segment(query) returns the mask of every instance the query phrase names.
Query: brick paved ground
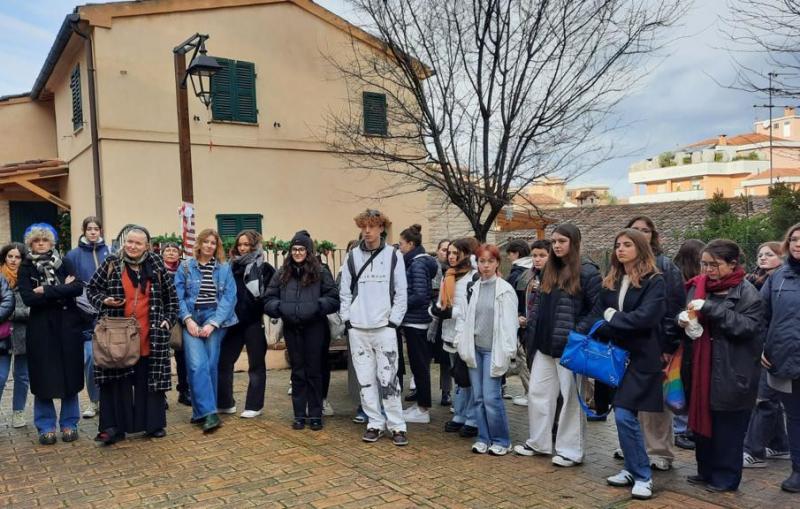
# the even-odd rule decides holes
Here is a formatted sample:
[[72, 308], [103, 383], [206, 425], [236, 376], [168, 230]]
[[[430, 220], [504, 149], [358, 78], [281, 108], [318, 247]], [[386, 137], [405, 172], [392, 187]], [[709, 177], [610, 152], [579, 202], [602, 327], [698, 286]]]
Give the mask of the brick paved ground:
[[[713, 495], [688, 485], [682, 479], [692, 472], [692, 456], [682, 451], [673, 472], [655, 474], [656, 497], [647, 503], [631, 503], [627, 490], [606, 487], [603, 477], [615, 473], [621, 466], [609, 456], [617, 444], [612, 424], [596, 423], [589, 424], [589, 451], [584, 466], [567, 470], [555, 467], [545, 458], [475, 456], [470, 451], [471, 442], [440, 431], [450, 413], [437, 405], [431, 425], [410, 425], [410, 446], [398, 449], [387, 438], [373, 445], [360, 442], [362, 427], [349, 422], [354, 409], [346, 394], [346, 371], [335, 371], [330, 396], [338, 415], [327, 419], [324, 432], [294, 431], [289, 428], [290, 400], [286, 394], [288, 371], [270, 371], [266, 415], [252, 421], [226, 416], [223, 428], [207, 437], [189, 423], [190, 409], [176, 404], [174, 392], [170, 394], [168, 437], [161, 439], [129, 439], [110, 448], [97, 447], [91, 439], [96, 432], [96, 419], [81, 421], [81, 441], [47, 447], [38, 445], [32, 423], [25, 429], [9, 428], [11, 391], [7, 387], [0, 414], [0, 507], [181, 507], [470, 507], [651, 507], [709, 508], [714, 507], [800, 507], [800, 498], [781, 493], [777, 486], [790, 469], [788, 461], [772, 462], [767, 470], [747, 471], [739, 494]], [[515, 444], [526, 436], [527, 410], [508, 404]], [[237, 396], [241, 401], [247, 375], [236, 374]]]

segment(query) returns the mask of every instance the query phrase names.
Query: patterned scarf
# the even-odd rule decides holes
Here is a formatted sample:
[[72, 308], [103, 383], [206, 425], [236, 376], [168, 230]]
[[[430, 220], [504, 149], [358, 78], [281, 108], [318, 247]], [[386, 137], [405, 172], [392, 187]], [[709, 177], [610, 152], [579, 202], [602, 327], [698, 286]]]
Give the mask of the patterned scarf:
[[123, 248], [120, 254], [125, 267], [126, 272], [134, 287], [139, 289], [142, 294], [146, 294], [148, 283], [152, 281], [153, 273], [153, 264], [149, 259], [149, 251], [146, 251], [137, 258], [133, 258], [128, 255], [124, 248]]
[[0, 272], [4, 278], [5, 278], [9, 285], [12, 289], [16, 288], [17, 282], [18, 270], [12, 270], [8, 264], [3, 264], [0, 268]]
[[58, 284], [56, 272], [62, 264], [62, 260], [57, 250], [52, 249], [44, 253], [39, 254], [30, 252], [26, 255], [26, 259], [30, 261], [37, 270], [41, 278], [40, 283], [42, 286]]

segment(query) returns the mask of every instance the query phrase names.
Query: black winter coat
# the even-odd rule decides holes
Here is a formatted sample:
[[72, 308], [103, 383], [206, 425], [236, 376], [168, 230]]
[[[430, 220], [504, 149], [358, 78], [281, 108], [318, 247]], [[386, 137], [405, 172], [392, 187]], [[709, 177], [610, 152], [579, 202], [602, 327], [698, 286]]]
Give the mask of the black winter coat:
[[766, 319], [769, 327], [764, 348], [765, 357], [772, 365], [769, 372], [778, 377], [792, 379], [800, 379], [800, 274], [795, 273], [786, 262], [784, 266], [775, 271], [763, 285], [761, 291], [761, 295], [765, 302]]
[[[560, 297], [556, 305], [554, 316], [540, 318], [547, 320], [553, 320], [553, 333], [550, 338], [540, 341], [536, 341], [536, 323], [539, 318], [539, 312], [542, 307], [542, 299], [540, 298], [528, 317], [525, 332], [526, 352], [533, 352], [538, 351], [555, 358], [561, 358], [569, 334], [589, 313], [593, 307], [601, 288], [602, 281], [597, 265], [587, 260], [582, 263], [580, 278], [581, 289], [578, 295], [571, 296], [565, 292], [560, 292]], [[527, 360], [530, 369], [534, 355], [529, 355]]]
[[677, 349], [684, 336], [683, 331], [677, 324], [674, 318], [685, 308], [686, 300], [686, 292], [681, 272], [673, 262], [663, 255], [657, 255], [656, 260], [656, 266], [661, 272], [665, 282], [665, 297], [666, 312], [660, 326], [661, 330], [660, 343], [663, 353], [674, 353]]
[[589, 316], [580, 324], [579, 330], [586, 333], [597, 320], [602, 320], [606, 309], [612, 308], [617, 310], [610, 321], [601, 327], [596, 334], [597, 338], [606, 342], [611, 341], [630, 353], [630, 362], [612, 401], [614, 405], [633, 411], [661, 412], [663, 408], [662, 370], [660, 325], [664, 319], [666, 307], [665, 298], [665, 278], [660, 274], [652, 274], [642, 281], [640, 288], [629, 287], [625, 295], [622, 310], [619, 309], [619, 282], [616, 290], [602, 289]]
[[[339, 311], [339, 291], [329, 271], [323, 267], [320, 274], [320, 280], [308, 286], [302, 286], [299, 279], [294, 274], [283, 287], [281, 280], [283, 268], [274, 275], [267, 288], [265, 294], [264, 313], [273, 318], [282, 318], [285, 326], [300, 325], [314, 321], [326, 320], [327, 315]], [[291, 263], [288, 270], [293, 270]]]
[[[711, 295], [706, 298], [701, 312], [711, 324], [710, 334], [712, 342], [711, 393], [710, 391], [711, 409], [715, 411], [730, 411], [751, 410], [755, 404], [761, 370], [760, 359], [763, 347], [764, 303], [758, 291], [750, 282], [744, 281], [723, 295]], [[695, 288], [688, 290], [687, 303], [694, 298]]]
[[439, 270], [436, 260], [431, 256], [426, 254], [423, 248], [419, 247], [404, 256], [405, 261], [407, 284], [407, 310], [403, 320], [403, 324], [429, 324], [433, 319], [428, 311], [431, 304], [433, 291], [432, 282]]
[[[261, 323], [264, 307], [263, 300], [263, 296], [256, 297], [245, 285], [244, 279], [246, 266], [235, 261], [231, 261], [231, 268], [237, 288], [237, 298], [235, 310], [240, 326], [245, 328], [250, 325], [257, 323]], [[253, 270], [260, 270], [258, 277], [261, 282], [260, 287], [265, 290], [275, 273], [275, 269], [265, 260], [259, 269], [253, 268]]]
[[23, 301], [30, 309], [26, 334], [26, 346], [28, 361], [31, 393], [42, 399], [59, 399], [79, 393], [84, 388], [83, 357], [83, 332], [86, 325], [74, 299], [83, 293], [83, 283], [77, 278], [69, 284], [63, 283], [68, 276], [75, 276], [73, 266], [67, 259], [62, 259], [62, 265], [55, 271], [59, 284], [45, 286], [44, 294], [36, 294], [33, 290], [40, 285], [40, 274], [30, 261], [24, 260], [18, 273], [18, 287]]

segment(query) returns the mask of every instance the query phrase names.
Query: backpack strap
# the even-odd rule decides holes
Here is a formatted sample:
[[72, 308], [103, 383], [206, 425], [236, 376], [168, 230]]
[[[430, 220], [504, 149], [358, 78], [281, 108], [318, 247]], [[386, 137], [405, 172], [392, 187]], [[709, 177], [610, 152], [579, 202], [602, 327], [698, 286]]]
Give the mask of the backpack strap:
[[471, 281], [467, 284], [466, 291], [467, 302], [469, 303], [470, 298], [472, 293], [472, 290], [477, 281], [481, 278], [479, 273], [475, 273], [472, 277]]
[[397, 263], [397, 248], [393, 247], [392, 253], [392, 257], [390, 267], [390, 282], [389, 280], [390, 288], [390, 305], [394, 305], [395, 290], [395, 286], [394, 275]]

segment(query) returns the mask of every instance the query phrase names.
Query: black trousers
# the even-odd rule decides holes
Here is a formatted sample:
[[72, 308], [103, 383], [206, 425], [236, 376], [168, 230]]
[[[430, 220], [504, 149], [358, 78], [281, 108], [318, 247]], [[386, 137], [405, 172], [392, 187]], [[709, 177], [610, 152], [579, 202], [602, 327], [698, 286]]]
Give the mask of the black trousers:
[[166, 406], [165, 395], [164, 391], [150, 392], [147, 385], [149, 365], [149, 357], [141, 357], [134, 367], [134, 376], [109, 381], [99, 386], [100, 392], [100, 400], [99, 431], [106, 431], [113, 435], [117, 434], [143, 432], [151, 433], [166, 428]]
[[419, 407], [426, 408], [431, 408], [431, 384], [430, 365], [433, 353], [432, 348], [433, 345], [427, 340], [427, 330], [410, 327], [402, 327], [402, 331], [405, 337], [408, 352], [409, 362], [416, 386], [417, 403]]
[[294, 418], [322, 418], [322, 401], [324, 393], [323, 374], [323, 359], [327, 357], [326, 340], [327, 321], [320, 320], [297, 326], [289, 324], [284, 324], [284, 335], [291, 366], [292, 399]]
[[246, 347], [248, 362], [248, 375], [249, 379], [244, 409], [257, 411], [263, 409], [266, 386], [266, 360], [267, 344], [262, 323], [238, 324], [230, 328], [222, 341], [218, 366], [218, 375], [217, 402], [219, 408], [230, 408], [236, 406], [236, 402], [233, 396], [233, 384], [234, 366], [242, 351], [242, 347]]
[[326, 320], [325, 334], [324, 338], [322, 364], [322, 398], [327, 400], [330, 385], [331, 373], [330, 361], [328, 353], [330, 348], [331, 339], [330, 330]]
[[608, 412], [612, 404], [615, 393], [615, 389], [612, 387], [595, 380], [594, 389], [594, 409], [596, 413], [603, 414]]
[[736, 490], [741, 482], [742, 472], [743, 443], [747, 429], [751, 411], [747, 410], [735, 411], [712, 411], [712, 438], [706, 438], [695, 434], [695, 452], [698, 474], [710, 484], [718, 488], [729, 490]]
[[185, 356], [182, 349], [180, 350], [176, 350], [174, 356], [176, 365], [177, 377], [177, 381], [176, 390], [181, 394], [189, 394], [190, 390], [188, 382]]

